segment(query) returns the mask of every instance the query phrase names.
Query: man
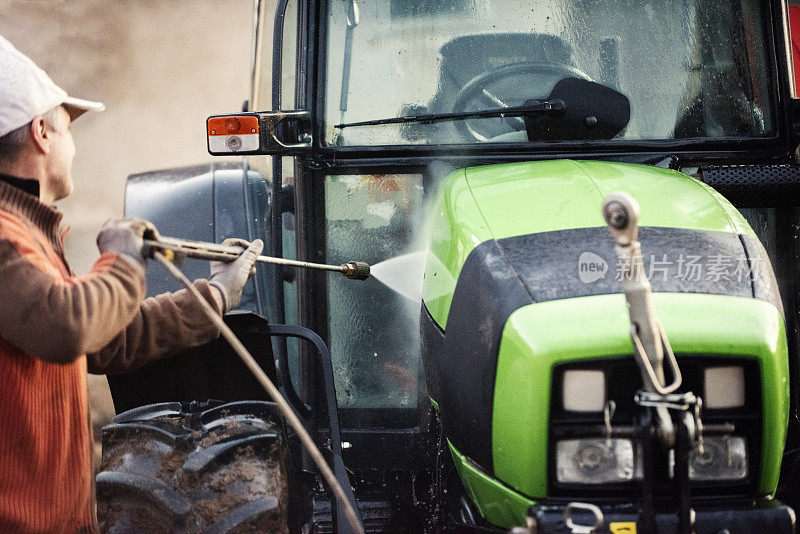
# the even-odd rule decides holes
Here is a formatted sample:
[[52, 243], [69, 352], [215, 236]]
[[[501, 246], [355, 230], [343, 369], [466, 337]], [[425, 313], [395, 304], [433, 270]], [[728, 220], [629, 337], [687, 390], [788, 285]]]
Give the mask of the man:
[[[154, 228], [142, 220], [120, 220], [107, 222], [96, 239], [101, 256], [87, 276], [75, 277], [63, 256], [61, 214], [50, 206], [72, 192], [71, 166], [75, 150], [69, 124], [87, 110], [103, 110], [102, 104], [71, 98], [33, 63], [0, 35], [0, 517], [0, 532], [73, 532], [94, 531], [90, 436], [85, 373], [122, 372], [215, 338], [220, 334], [202, 312], [200, 306], [186, 290], [145, 300], [143, 233]], [[264, 244], [256, 239], [234, 263], [212, 264], [210, 281], [198, 280], [194, 285], [221, 314], [238, 304], [244, 284]]]

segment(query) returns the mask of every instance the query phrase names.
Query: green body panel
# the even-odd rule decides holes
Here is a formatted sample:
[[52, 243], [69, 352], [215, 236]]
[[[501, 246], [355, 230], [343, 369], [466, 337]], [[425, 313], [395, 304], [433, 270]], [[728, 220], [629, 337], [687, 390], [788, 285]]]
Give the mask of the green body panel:
[[600, 162], [583, 162], [561, 160], [485, 166], [456, 171], [446, 178], [437, 199], [423, 289], [423, 298], [432, 316], [441, 327], [445, 328], [452, 296], [461, 268], [472, 249], [484, 241], [547, 231], [605, 226], [600, 210], [604, 196], [613, 191], [625, 191], [633, 195], [641, 206], [640, 225], [727, 232], [754, 235], [748, 223], [730, 203], [712, 189], [701, 182], [676, 171], [640, 165]]
[[[613, 294], [544, 302], [523, 307], [512, 314], [505, 326], [500, 346], [495, 388], [492, 436], [495, 476], [505, 484], [533, 500], [547, 495], [548, 424], [552, 368], [561, 363], [633, 354], [628, 314], [623, 294]], [[761, 369], [764, 431], [762, 451], [760, 466], [759, 495], [772, 495], [776, 489], [789, 414], [788, 358], [783, 318], [772, 304], [755, 299], [712, 295], [658, 293], [653, 296], [657, 312], [676, 354], [733, 356], [757, 359]]]
[[437, 198], [436, 210], [431, 226], [430, 251], [427, 260], [423, 285], [423, 297], [430, 312], [437, 322], [444, 327], [457, 277], [467, 256], [475, 246], [494, 237], [481, 214], [465, 179], [464, 169], [452, 173], [444, 182]]
[[[640, 203], [639, 225], [755, 235], [746, 220], [727, 200], [705, 184], [679, 172], [640, 165], [562, 160], [477, 167], [456, 171], [444, 180], [437, 199], [423, 289], [423, 301], [436, 323], [445, 328], [455, 286], [467, 256], [478, 245], [489, 240], [568, 229], [605, 227], [600, 208], [604, 197], [615, 190], [628, 192]], [[569, 362], [633, 355], [629, 317], [623, 293], [535, 303], [516, 310], [506, 322], [500, 342], [492, 410], [492, 442], [493, 472], [491, 476], [451, 446], [451, 452], [464, 485], [482, 516], [497, 526], [508, 527], [523, 524], [527, 509], [533, 502], [547, 497], [549, 452], [554, 448], [547, 440], [553, 366]], [[653, 296], [656, 310], [675, 352], [682, 358], [719, 356], [753, 359], [759, 363], [762, 383], [763, 437], [760, 458], [750, 458], [751, 465], [759, 468], [758, 493], [764, 497], [775, 493], [789, 417], [788, 357], [783, 318], [774, 304], [752, 298], [686, 293], [657, 293]]]
[[482, 517], [495, 525], [505, 528], [524, 525], [527, 511], [534, 502], [516, 492], [484, 473], [472, 462], [468, 458], [457, 451], [449, 441], [448, 442], [453, 460], [462, 482], [466, 490]]

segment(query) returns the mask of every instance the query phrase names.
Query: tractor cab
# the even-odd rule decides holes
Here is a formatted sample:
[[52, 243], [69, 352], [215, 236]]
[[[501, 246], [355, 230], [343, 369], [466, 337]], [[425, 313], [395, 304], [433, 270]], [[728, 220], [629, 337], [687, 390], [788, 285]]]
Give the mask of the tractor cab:
[[[373, 264], [425, 249], [424, 210], [449, 170], [472, 165], [560, 157], [614, 159], [696, 170], [700, 164], [741, 164], [785, 158], [792, 150], [784, 91], [789, 87], [787, 59], [780, 42], [785, 33], [768, 6], [739, 2], [723, 6], [710, 2], [644, 3], [636, 10], [627, 2], [541, 2], [532, 7], [515, 2], [448, 1], [419, 3], [396, 0], [381, 2], [286, 2], [273, 30], [265, 4], [259, 29], [252, 113], [272, 108], [304, 110], [310, 120], [286, 119], [278, 133], [285, 146], [311, 140], [306, 147], [287, 149], [273, 144], [273, 157], [249, 156], [251, 167], [279, 177], [272, 182], [273, 195], [294, 195], [281, 202], [293, 212], [274, 218], [273, 230], [280, 227], [289, 252], [329, 263], [356, 256]], [[315, 330], [326, 332], [337, 364], [339, 408], [410, 407], [425, 393], [420, 379], [415, 305], [409, 299], [375, 281], [356, 286], [331, 278], [313, 292], [302, 274], [286, 286], [285, 304], [294, 310], [296, 299], [304, 300], [299, 311]], [[574, 125], [568, 136], [556, 113], [447, 120], [444, 115], [519, 107], [533, 100], [546, 101], [558, 81], [572, 77], [600, 84], [629, 101], [629, 118], [618, 131], [597, 139], [585, 123]], [[588, 103], [587, 120], [603, 113], [614, 103], [607, 99]], [[398, 118], [405, 122], [356, 126], [352, 123]], [[556, 125], [563, 138], [544, 133]], [[271, 71], [273, 84], [263, 83]], [[415, 120], [420, 116], [444, 120]]]
[[[599, 530], [639, 524], [641, 529], [757, 532], [767, 523], [777, 532], [793, 531], [793, 514], [781, 501], [800, 506], [796, 477], [797, 401], [800, 169], [795, 161], [800, 129], [800, 102], [794, 98], [788, 4], [780, 0], [560, 1], [277, 0], [257, 2], [251, 92], [245, 111], [209, 118], [209, 153], [242, 157], [241, 163], [137, 175], [128, 181], [126, 213], [151, 219], [164, 235], [220, 243], [225, 237], [263, 238], [271, 255], [331, 265], [357, 259], [371, 264], [373, 277], [362, 282], [286, 267], [261, 267], [245, 293], [242, 307], [274, 324], [300, 325], [318, 334], [329, 349], [343, 448], [341, 455], [368, 531], [420, 532], [453, 529], [547, 532], [596, 520]], [[705, 398], [706, 448], [689, 445], [685, 481], [675, 448], [645, 438], [658, 400], [643, 395], [615, 249], [601, 212], [604, 198], [618, 190], [630, 193], [641, 207], [641, 251], [665, 337], [672, 341], [684, 384], [677, 392]], [[199, 399], [248, 400], [253, 390], [207, 386], [227, 372], [218, 367], [204, 371], [185, 360], [110, 379], [118, 411], [150, 403]], [[325, 395], [314, 346], [277, 337], [271, 341], [279, 377], [306, 402]], [[336, 523], [317, 495], [296, 510], [298, 524], [322, 532]], [[147, 282], [152, 294], [165, 288], [164, 273], [153, 272]], [[202, 276], [207, 265], [188, 262], [186, 273]], [[684, 268], [693, 257], [697, 268], [688, 279]]]

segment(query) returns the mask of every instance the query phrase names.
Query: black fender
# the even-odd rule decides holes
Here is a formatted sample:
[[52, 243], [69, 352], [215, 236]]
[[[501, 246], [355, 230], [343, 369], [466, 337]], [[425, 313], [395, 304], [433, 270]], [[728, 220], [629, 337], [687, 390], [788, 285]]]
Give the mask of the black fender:
[[[265, 241], [265, 249], [269, 250], [269, 197], [270, 185], [258, 172], [248, 169], [245, 163], [216, 163], [136, 174], [128, 177], [125, 199], [125, 216], [143, 218], [153, 222], [162, 235], [184, 239], [219, 243], [230, 236], [251, 240], [259, 238]], [[157, 361], [132, 372], [107, 377], [117, 412], [157, 402], [215, 398], [227, 401], [264, 398], [264, 393], [235, 356], [227, 353], [225, 341], [219, 341], [165, 360]], [[225, 317], [270, 376], [276, 378], [272, 348], [268, 336], [267, 318], [274, 323], [274, 277], [277, 271], [273, 266], [259, 263], [254, 276], [246, 284], [238, 311]], [[150, 261], [147, 270], [148, 297], [181, 288], [180, 284], [162, 266]], [[202, 260], [187, 259], [179, 267], [190, 279], [209, 277], [209, 262]]]
[[[265, 241], [265, 250], [269, 250], [270, 233], [268, 216], [270, 183], [256, 171], [249, 169], [246, 164], [234, 162], [215, 163], [135, 174], [128, 177], [125, 198], [125, 216], [143, 218], [154, 223], [161, 235], [191, 240], [219, 243], [230, 236], [250, 240], [258, 238]], [[274, 303], [270, 289], [274, 286], [271, 281], [276, 271], [272, 266], [258, 263], [256, 275], [245, 285], [239, 309], [251, 311], [274, 321]], [[151, 261], [147, 274], [148, 296], [179, 289], [179, 283], [165, 270]], [[191, 279], [209, 277], [209, 262], [202, 260], [188, 259], [179, 267]]]

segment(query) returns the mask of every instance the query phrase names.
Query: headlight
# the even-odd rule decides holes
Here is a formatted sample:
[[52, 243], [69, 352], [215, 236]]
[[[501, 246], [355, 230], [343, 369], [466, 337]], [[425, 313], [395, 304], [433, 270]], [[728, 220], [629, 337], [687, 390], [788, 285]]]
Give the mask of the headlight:
[[745, 389], [744, 370], [742, 366], [719, 366], [717, 367], [707, 367], [704, 371], [704, 388], [703, 399], [704, 407], [711, 409], [732, 408], [739, 408], [745, 405]]
[[602, 370], [581, 370], [574, 369], [563, 372], [563, 408], [568, 411], [583, 412], [602, 412], [606, 402], [606, 392], [605, 375]]
[[556, 458], [557, 482], [564, 483], [597, 484], [629, 481], [638, 475], [636, 467], [633, 443], [626, 439], [587, 438], [587, 439], [564, 440], [557, 442]]
[[740, 480], [746, 478], [748, 467], [745, 441], [742, 437], [720, 436], [704, 437], [702, 454], [695, 448], [690, 455], [689, 470], [690, 479], [698, 481], [727, 480]]

